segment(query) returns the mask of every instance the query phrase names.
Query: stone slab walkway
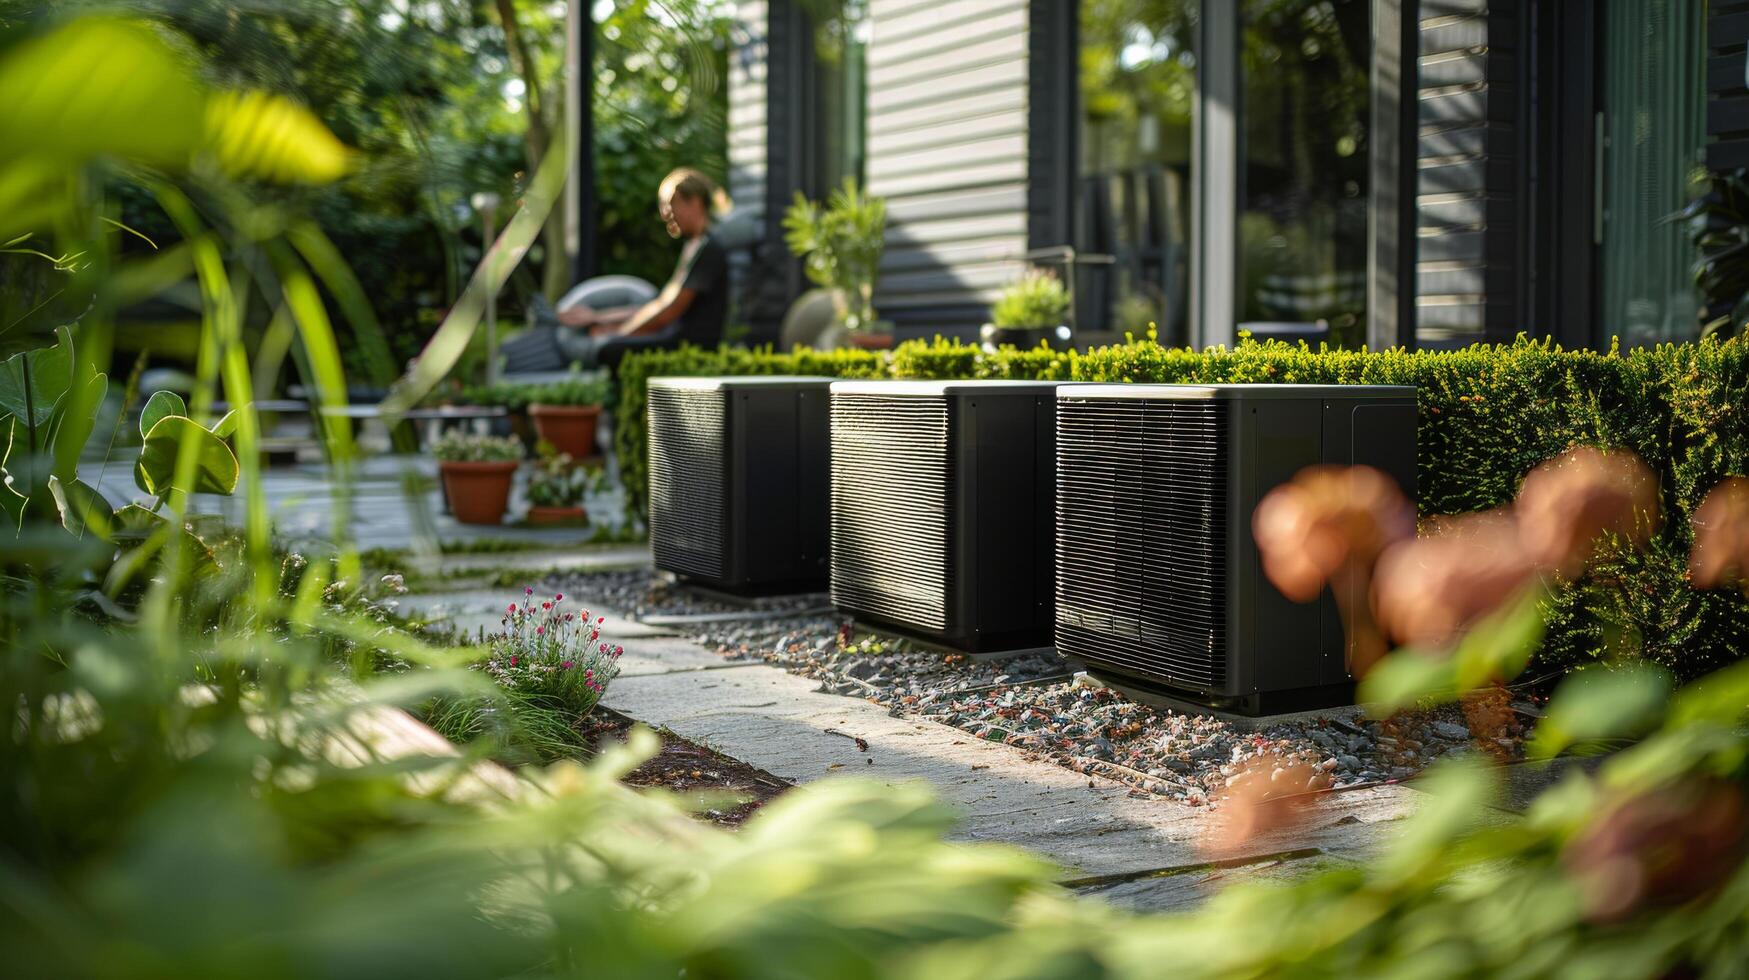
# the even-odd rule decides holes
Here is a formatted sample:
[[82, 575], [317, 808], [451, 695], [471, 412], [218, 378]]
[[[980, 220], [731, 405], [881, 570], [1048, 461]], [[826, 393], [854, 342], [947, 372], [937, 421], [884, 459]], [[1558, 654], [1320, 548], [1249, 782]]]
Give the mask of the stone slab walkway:
[[627, 638], [627, 672], [613, 683], [604, 704], [652, 726], [660, 726], [798, 784], [850, 775], [892, 782], [922, 780], [963, 816], [960, 839], [1011, 843], [1043, 854], [1063, 867], [1062, 879], [1136, 908], [1176, 908], [1202, 899], [1214, 887], [1235, 879], [1301, 874], [1323, 863], [1363, 859], [1379, 842], [1383, 830], [1413, 811], [1416, 791], [1396, 784], [1329, 795], [1311, 822], [1296, 831], [1257, 839], [1218, 866], [1205, 846], [1219, 819], [1203, 809], [1131, 794], [1125, 786], [1026, 758], [1019, 749], [974, 738], [956, 729], [917, 719], [898, 717], [867, 701], [817, 692], [814, 682], [762, 664], [731, 664], [687, 640]]

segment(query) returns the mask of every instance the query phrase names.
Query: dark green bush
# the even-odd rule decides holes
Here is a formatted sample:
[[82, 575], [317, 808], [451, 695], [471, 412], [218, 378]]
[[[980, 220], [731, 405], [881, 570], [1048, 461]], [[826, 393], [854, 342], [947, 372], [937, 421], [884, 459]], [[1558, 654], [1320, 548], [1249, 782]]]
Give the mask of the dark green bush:
[[1445, 352], [1321, 350], [1278, 342], [1244, 342], [1236, 348], [1198, 352], [1143, 340], [1081, 352], [1005, 348], [994, 352], [939, 339], [903, 343], [889, 353], [684, 349], [633, 355], [621, 366], [616, 441], [630, 506], [646, 513], [645, 380], [662, 375], [816, 374], [842, 377], [1055, 379], [1097, 382], [1404, 384], [1418, 388], [1418, 501], [1423, 515], [1462, 513], [1508, 502], [1529, 469], [1574, 444], [1630, 447], [1659, 473], [1665, 496], [1666, 525], [1650, 551], [1606, 556], [1590, 576], [1557, 594], [1548, 611], [1550, 630], [1541, 655], [1546, 664], [1563, 667], [1624, 654], [1647, 656], [1689, 677], [1738, 658], [1749, 641], [1749, 605], [1740, 596], [1697, 592], [1686, 585], [1686, 557], [1691, 541], [1689, 517], [1707, 490], [1726, 474], [1749, 472], [1749, 349], [1743, 341], [1714, 341], [1629, 351], [1570, 350], [1528, 339]]

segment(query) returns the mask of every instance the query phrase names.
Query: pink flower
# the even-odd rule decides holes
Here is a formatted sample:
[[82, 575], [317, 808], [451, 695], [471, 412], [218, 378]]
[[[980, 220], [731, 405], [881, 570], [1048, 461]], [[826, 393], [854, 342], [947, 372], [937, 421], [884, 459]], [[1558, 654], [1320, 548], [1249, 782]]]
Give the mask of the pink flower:
[[592, 677], [593, 673], [592, 669], [585, 669], [585, 677]]
[[552, 602], [542, 602], [542, 608], [548, 610], [552, 608]]
[[543, 635], [545, 632], [545, 626], [537, 626], [535, 631], [536, 635]]
[[511, 613], [515, 613], [517, 610], [517, 605], [513, 602], [507, 606], [507, 612]]
[[554, 600], [556, 602], [562, 601], [564, 597], [562, 593], [560, 593], [555, 595]]
[[566, 660], [562, 662], [562, 667], [565, 669], [571, 669], [574, 665], [574, 661], [570, 660]]
[[604, 623], [605, 619], [604, 617], [598, 617], [596, 621], [598, 625]]
[[605, 643], [601, 643], [599, 648], [599, 652], [605, 654], [607, 651], [607, 646]]
[[513, 667], [517, 665], [518, 660], [517, 656], [513, 654], [509, 659], [509, 665]]
[[525, 596], [532, 596], [533, 592], [532, 587], [525, 587]]

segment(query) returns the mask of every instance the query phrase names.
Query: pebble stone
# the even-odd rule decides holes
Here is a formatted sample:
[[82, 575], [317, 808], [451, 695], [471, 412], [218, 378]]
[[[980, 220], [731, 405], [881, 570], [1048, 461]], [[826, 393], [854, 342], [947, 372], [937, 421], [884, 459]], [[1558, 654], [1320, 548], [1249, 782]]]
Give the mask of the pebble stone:
[[[1018, 748], [1035, 757], [1082, 773], [1104, 775], [1149, 794], [1200, 806], [1210, 805], [1234, 775], [1257, 759], [1308, 764], [1329, 774], [1336, 789], [1410, 777], [1442, 756], [1471, 750], [1471, 735], [1456, 705], [1398, 716], [1389, 729], [1349, 707], [1247, 730], [1212, 716], [1178, 712], [1131, 701], [1111, 689], [1076, 684], [1067, 664], [1054, 656], [1030, 654], [999, 660], [977, 660], [850, 628], [841, 617], [802, 614], [822, 601], [815, 596], [759, 600], [754, 606], [773, 612], [772, 619], [683, 625], [678, 630], [729, 659], [763, 661], [820, 682], [820, 691], [871, 700], [898, 715], [924, 718]], [[553, 576], [543, 585], [632, 615], [689, 614], [747, 609], [681, 587], [643, 570]], [[1522, 752], [1521, 738], [1495, 739], [1495, 751]]]

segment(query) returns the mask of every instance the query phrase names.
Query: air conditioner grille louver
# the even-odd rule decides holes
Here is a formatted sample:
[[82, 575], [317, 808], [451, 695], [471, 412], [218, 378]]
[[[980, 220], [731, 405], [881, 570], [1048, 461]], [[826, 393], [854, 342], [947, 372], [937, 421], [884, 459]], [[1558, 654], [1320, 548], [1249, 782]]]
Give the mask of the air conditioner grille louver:
[[724, 392], [720, 390], [675, 388], [651, 386], [648, 393], [650, 518], [649, 536], [655, 566], [708, 579], [720, 578], [725, 574], [727, 457]]
[[1226, 682], [1227, 403], [1214, 400], [1062, 400], [1058, 406], [1057, 643], [1064, 655], [1163, 678], [1186, 687], [1217, 689]]
[[948, 540], [953, 481], [949, 450], [949, 408], [945, 397], [898, 397], [882, 395], [833, 393], [831, 420], [832, 493], [831, 498], [832, 600], [839, 607], [931, 629], [947, 628], [949, 614], [948, 586], [954, 573]]

